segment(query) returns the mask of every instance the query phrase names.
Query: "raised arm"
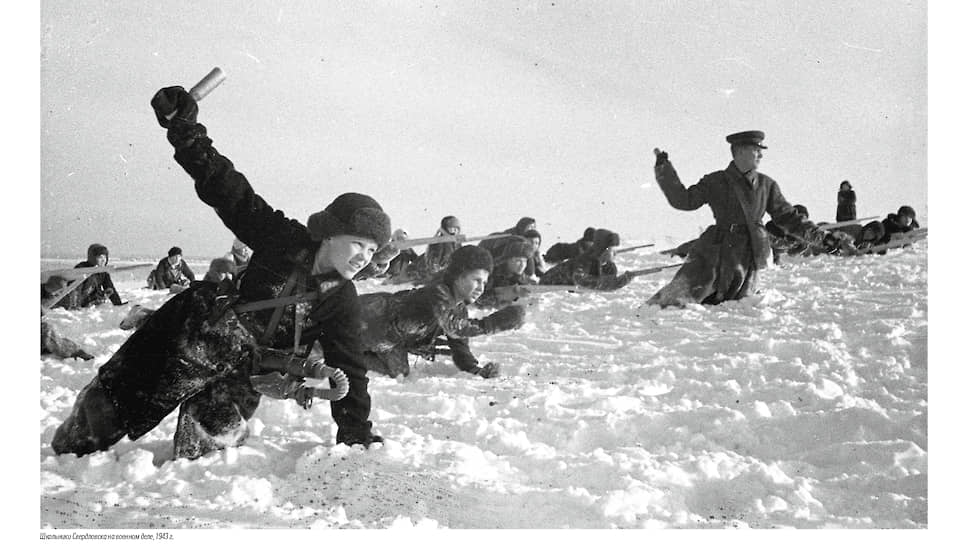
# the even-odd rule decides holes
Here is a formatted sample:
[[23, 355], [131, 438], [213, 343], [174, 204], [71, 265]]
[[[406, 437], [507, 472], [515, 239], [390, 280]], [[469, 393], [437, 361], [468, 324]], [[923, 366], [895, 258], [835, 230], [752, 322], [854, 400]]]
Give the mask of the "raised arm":
[[168, 87], [158, 91], [151, 102], [160, 125], [167, 129], [167, 138], [175, 149], [175, 159], [195, 181], [196, 192], [201, 200], [213, 208], [226, 226], [244, 243], [254, 250], [267, 247], [278, 249], [283, 248], [305, 236], [305, 227], [297, 221], [289, 219], [280, 211], [275, 210], [254, 191], [245, 176], [234, 168], [233, 163], [214, 148], [205, 127], [196, 121], [198, 109], [197, 102], [181, 87]]
[[667, 152], [655, 148], [656, 162], [654, 169], [657, 183], [669, 202], [674, 208], [687, 211], [697, 209], [708, 202], [708, 196], [706, 188], [702, 181], [686, 189], [681, 181], [678, 174], [669, 161]]

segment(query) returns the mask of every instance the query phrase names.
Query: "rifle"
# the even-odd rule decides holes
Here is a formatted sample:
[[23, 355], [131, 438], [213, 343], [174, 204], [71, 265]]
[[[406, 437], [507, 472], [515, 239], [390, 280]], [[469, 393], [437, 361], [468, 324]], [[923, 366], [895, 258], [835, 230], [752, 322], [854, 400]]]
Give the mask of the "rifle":
[[462, 234], [452, 235], [446, 235], [422, 238], [416, 238], [389, 242], [396, 248], [402, 250], [417, 246], [450, 242], [458, 242], [462, 243], [516, 236], [521, 238], [515, 234], [505, 233], [468, 237]]
[[614, 252], [614, 254], [618, 254], [627, 252], [632, 251], [643, 248], [652, 247], [656, 244], [651, 243], [650, 244], [646, 244], [617, 249]]
[[525, 297], [534, 294], [539, 294], [553, 292], [584, 292], [591, 291], [594, 289], [573, 285], [514, 285], [510, 286], [495, 287], [494, 292], [501, 300], [513, 300], [520, 297]]
[[879, 216], [872, 216], [870, 217], [862, 218], [834, 223], [826, 224], [818, 226], [818, 230], [828, 230], [839, 227], [844, 226], [856, 224], [875, 219]]
[[911, 244], [926, 238], [927, 236], [927, 228], [922, 228], [911, 231], [907, 233], [899, 233], [892, 235], [891, 241], [859, 250], [852, 255], [863, 255], [887, 250]]
[[145, 264], [129, 265], [118, 267], [92, 267], [67, 269], [51, 271], [46, 273], [48, 278], [55, 275], [63, 277], [66, 275], [77, 278], [71, 283], [53, 294], [51, 298], [44, 304], [41, 305], [41, 313], [44, 313], [52, 308], [65, 297], [81, 285], [86, 277], [91, 274], [144, 267], [147, 266], [154, 266], [150, 263]]
[[624, 274], [631, 278], [656, 273], [663, 270], [682, 266], [682, 265], [686, 263], [678, 263], [676, 264], [666, 265], [642, 269], [630, 271], [625, 272]]
[[120, 266], [108, 266], [62, 269], [46, 271], [41, 271], [41, 282], [47, 281], [50, 277], [57, 276], [67, 279], [83, 278], [91, 274], [102, 273], [106, 272], [108, 273], [145, 267], [154, 266], [154, 263], [144, 263], [140, 264], [136, 264]]

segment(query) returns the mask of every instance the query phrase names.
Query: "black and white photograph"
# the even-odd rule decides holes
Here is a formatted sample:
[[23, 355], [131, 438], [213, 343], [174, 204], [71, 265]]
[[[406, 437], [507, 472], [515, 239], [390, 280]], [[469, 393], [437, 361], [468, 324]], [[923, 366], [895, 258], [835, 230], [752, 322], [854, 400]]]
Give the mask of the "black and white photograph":
[[[24, 362], [22, 410], [35, 402], [30, 384], [40, 382], [39, 519], [26, 532], [45, 539], [141, 536], [155, 540], [219, 539], [253, 530], [633, 529], [637, 530], [914, 529], [928, 536], [928, 276], [929, 173], [936, 220], [958, 221], [963, 201], [937, 187], [961, 184], [962, 174], [929, 168], [929, 74], [961, 70], [957, 55], [930, 64], [928, 1], [743, 0], [410, 2], [45, 0], [22, 19], [40, 29], [22, 40], [40, 111], [22, 117], [40, 133], [23, 150], [34, 158], [41, 272], [40, 375]], [[965, 136], [931, 134], [932, 158], [953, 149]], [[958, 326], [957, 288], [932, 282], [956, 307], [946, 326]], [[931, 347], [936, 366], [962, 366], [961, 357]], [[935, 242], [935, 252], [962, 253], [953, 238]], [[931, 420], [934, 439], [962, 425]], [[932, 97], [932, 122], [945, 115]]]

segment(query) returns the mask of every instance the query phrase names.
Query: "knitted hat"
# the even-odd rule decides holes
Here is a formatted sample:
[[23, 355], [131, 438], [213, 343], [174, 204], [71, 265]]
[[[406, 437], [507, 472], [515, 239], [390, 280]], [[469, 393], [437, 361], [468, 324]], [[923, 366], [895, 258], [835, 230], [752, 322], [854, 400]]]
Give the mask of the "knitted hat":
[[597, 229], [594, 236], [593, 243], [589, 251], [596, 254], [601, 252], [610, 247], [618, 247], [620, 243], [620, 239], [618, 234], [612, 231], [605, 229]]
[[170, 248], [168, 252], [168, 256], [171, 257], [177, 255], [182, 255], [182, 249], [179, 247], [175, 246], [171, 248]]
[[534, 249], [530, 242], [519, 240], [512, 240], [504, 245], [503, 251], [500, 258], [502, 262], [512, 258], [518, 258], [516, 257], [526, 258], [530, 257], [534, 252]]
[[912, 219], [912, 220], [916, 219], [916, 214], [913, 208], [909, 206], [905, 205], [898, 209], [897, 215], [905, 215]]
[[382, 207], [371, 197], [357, 193], [345, 193], [339, 196], [322, 211], [314, 213], [308, 218], [307, 225], [311, 238], [315, 241], [321, 241], [325, 238], [337, 235], [351, 235], [371, 239], [380, 247], [389, 241], [391, 232], [390, 219], [383, 211]]
[[104, 255], [107, 259], [109, 255], [108, 249], [102, 244], [95, 243], [90, 245], [87, 250], [87, 256], [88, 262], [93, 263], [96, 261], [97, 256]]
[[450, 256], [450, 260], [448, 265], [444, 272], [444, 281], [450, 283], [464, 273], [473, 270], [482, 269], [486, 271], [490, 274], [493, 268], [493, 259], [490, 253], [485, 249], [472, 245], [465, 245], [455, 250]]
[[461, 227], [459, 220], [454, 216], [447, 216], [441, 219], [440, 228], [445, 231], [450, 228], [455, 228], [460, 229]]

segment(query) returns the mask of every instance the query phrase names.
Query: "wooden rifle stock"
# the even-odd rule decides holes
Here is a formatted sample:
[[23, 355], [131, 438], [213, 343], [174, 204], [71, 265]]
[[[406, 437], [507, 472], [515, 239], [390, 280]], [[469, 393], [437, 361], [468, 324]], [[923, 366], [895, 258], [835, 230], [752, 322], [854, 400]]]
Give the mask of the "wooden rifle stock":
[[389, 242], [395, 247], [401, 250], [411, 248], [416, 246], [452, 242], [458, 242], [462, 243], [471, 242], [517, 236], [509, 233], [495, 234], [480, 236], [467, 237], [461, 234], [455, 235], [446, 235], [422, 238], [416, 238]]
[[625, 272], [624, 274], [631, 278], [656, 273], [663, 270], [682, 266], [682, 265], [686, 263], [679, 263], [675, 264], [661, 266], [643, 269], [630, 271]]
[[862, 223], [863, 222], [872, 220], [878, 218], [878, 216], [870, 216], [872, 217], [861, 218], [839, 222], [821, 225], [817, 227], [820, 231], [828, 230], [844, 226]]
[[99, 273], [108, 273], [153, 266], [153, 263], [138, 264], [119, 266], [109, 266], [61, 269], [41, 272], [41, 281], [44, 282], [51, 277], [58, 276], [67, 279], [83, 278], [89, 275]]
[[651, 247], [655, 246], [654, 242], [649, 244], [646, 244], [617, 249], [614, 252], [615, 254], [619, 254], [632, 251], [639, 249]]

